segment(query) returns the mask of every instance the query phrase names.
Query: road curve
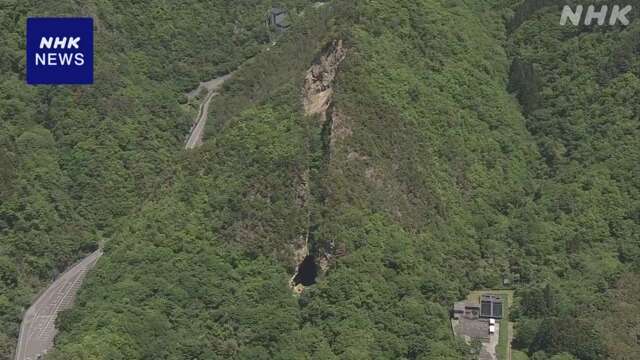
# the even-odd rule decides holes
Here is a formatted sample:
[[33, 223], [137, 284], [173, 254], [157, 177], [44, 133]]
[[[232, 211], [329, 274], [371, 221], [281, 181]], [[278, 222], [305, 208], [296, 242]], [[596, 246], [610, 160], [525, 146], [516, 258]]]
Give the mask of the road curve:
[[201, 83], [200, 86], [205, 88], [208, 92], [202, 103], [200, 104], [198, 114], [185, 145], [186, 150], [192, 149], [202, 144], [202, 138], [208, 115], [209, 104], [212, 98], [218, 95], [218, 91], [225, 81], [229, 79], [234, 74], [231, 73], [204, 83]]
[[35, 360], [49, 351], [53, 346], [53, 341], [56, 334], [55, 321], [57, 316], [60, 311], [70, 308], [73, 303], [76, 294], [86, 274], [95, 264], [103, 253], [100, 248], [70, 268], [51, 284], [38, 298], [25, 313], [22, 321], [15, 360]]

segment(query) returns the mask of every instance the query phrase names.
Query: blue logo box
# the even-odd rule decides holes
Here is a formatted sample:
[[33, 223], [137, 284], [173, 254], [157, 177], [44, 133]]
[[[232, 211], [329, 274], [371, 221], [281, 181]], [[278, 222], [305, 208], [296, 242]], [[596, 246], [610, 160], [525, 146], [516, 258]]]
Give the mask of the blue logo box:
[[27, 44], [26, 48], [27, 54], [27, 84], [93, 84], [93, 18], [67, 18], [33, 17], [27, 19]]

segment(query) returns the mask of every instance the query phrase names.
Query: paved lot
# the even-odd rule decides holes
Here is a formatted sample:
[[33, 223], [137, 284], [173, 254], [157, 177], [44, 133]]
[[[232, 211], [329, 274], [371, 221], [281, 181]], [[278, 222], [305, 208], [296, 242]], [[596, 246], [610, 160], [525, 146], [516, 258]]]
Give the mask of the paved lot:
[[25, 314], [22, 321], [15, 360], [35, 360], [53, 347], [53, 340], [57, 332], [55, 328], [55, 320], [59, 312], [69, 308], [73, 303], [76, 294], [88, 270], [92, 268], [102, 254], [101, 249], [93, 253], [69, 269], [56, 280], [51, 285], [31, 306]]
[[479, 359], [482, 360], [497, 360], [496, 349], [499, 340], [500, 328], [499, 322], [496, 322], [495, 329], [495, 333], [490, 335], [488, 332], [489, 328], [489, 323], [487, 319], [472, 319], [462, 318], [459, 320], [452, 320], [452, 326], [455, 334], [465, 339], [465, 340], [469, 345], [473, 339], [479, 339], [482, 343]]
[[489, 325], [488, 320], [479, 320], [461, 319], [459, 323], [458, 334], [459, 334], [469, 339], [478, 338], [485, 342], [489, 335], [488, 333]]

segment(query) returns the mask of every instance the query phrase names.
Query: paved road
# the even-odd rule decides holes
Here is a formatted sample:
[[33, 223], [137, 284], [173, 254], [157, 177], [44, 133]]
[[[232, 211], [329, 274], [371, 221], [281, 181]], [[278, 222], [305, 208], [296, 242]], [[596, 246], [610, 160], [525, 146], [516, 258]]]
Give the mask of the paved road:
[[208, 115], [209, 104], [212, 98], [218, 95], [218, 91], [225, 81], [229, 79], [234, 74], [231, 73], [204, 83], [201, 83], [199, 88], [204, 87], [208, 92], [204, 100], [200, 105], [197, 117], [196, 118], [195, 124], [192, 128], [185, 145], [185, 149], [192, 149], [202, 144], [202, 138]]
[[25, 314], [22, 321], [15, 360], [35, 360], [53, 347], [53, 341], [57, 331], [55, 327], [55, 320], [59, 312], [71, 307], [77, 292], [88, 270], [92, 268], [102, 254], [102, 250], [98, 250], [93, 253], [69, 269], [51, 284], [30, 307]]
[[479, 358], [481, 360], [496, 360], [497, 358], [496, 352], [496, 348], [498, 344], [500, 331], [500, 323], [496, 321], [495, 328], [495, 333], [489, 336], [489, 342], [482, 343], [482, 347]]
[[509, 336], [508, 337], [509, 341], [508, 346], [508, 360], [511, 360], [512, 358], [512, 345], [514, 334], [514, 324], [513, 322], [509, 322], [508, 325]]

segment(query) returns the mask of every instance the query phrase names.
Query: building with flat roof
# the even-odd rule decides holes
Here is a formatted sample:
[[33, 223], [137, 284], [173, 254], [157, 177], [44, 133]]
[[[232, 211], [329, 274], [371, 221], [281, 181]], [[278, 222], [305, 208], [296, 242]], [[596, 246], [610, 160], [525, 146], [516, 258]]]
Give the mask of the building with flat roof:
[[480, 299], [480, 318], [492, 318], [501, 319], [502, 317], [503, 300], [501, 296], [497, 295], [488, 294], [486, 295], [482, 295]]
[[466, 318], [467, 319], [475, 319], [479, 318], [480, 312], [480, 305], [476, 303], [469, 302], [463, 301], [454, 303], [453, 315], [454, 319]]

